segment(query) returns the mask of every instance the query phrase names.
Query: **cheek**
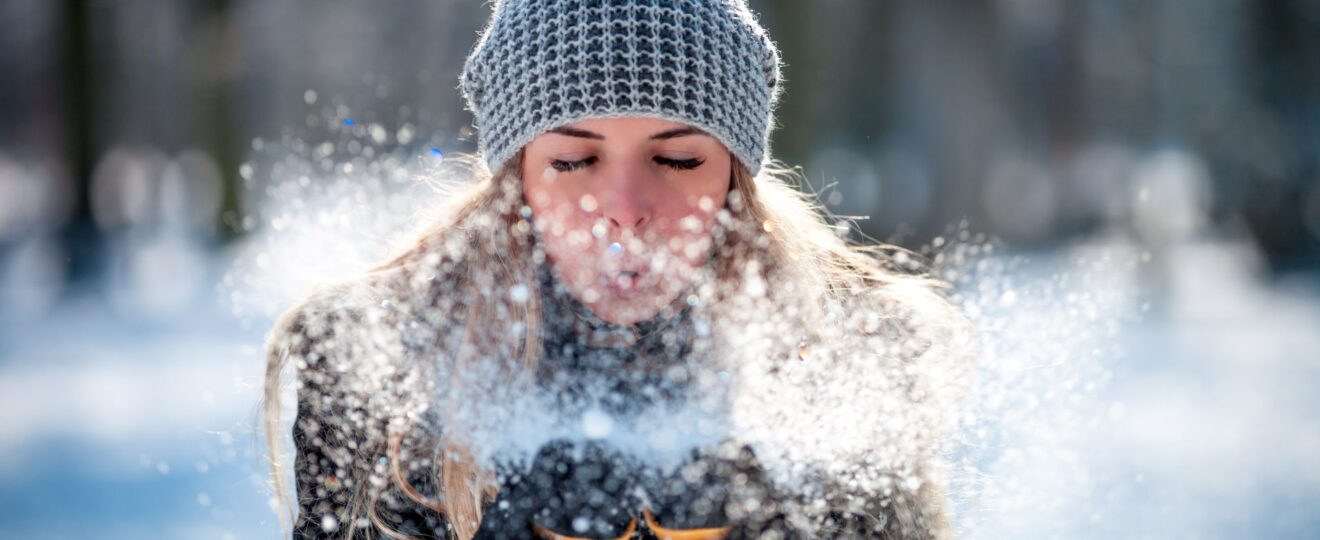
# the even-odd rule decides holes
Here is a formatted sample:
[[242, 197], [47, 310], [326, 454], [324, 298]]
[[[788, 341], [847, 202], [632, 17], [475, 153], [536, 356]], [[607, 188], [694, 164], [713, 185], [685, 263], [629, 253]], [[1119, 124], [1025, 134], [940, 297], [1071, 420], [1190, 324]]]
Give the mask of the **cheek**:
[[591, 248], [582, 244], [585, 240], [589, 245], [589, 239], [583, 239], [584, 232], [561, 219], [538, 215], [533, 218], [533, 224], [537, 229], [541, 244], [551, 265], [562, 279], [579, 286], [591, 283], [595, 276], [594, 258], [582, 256]]
[[704, 219], [708, 220], [725, 205], [732, 182], [731, 173], [727, 165], [719, 170], [723, 171], [701, 178], [701, 182], [697, 183], [687, 195], [687, 200]]
[[523, 187], [527, 203], [532, 209], [538, 215], [556, 206], [559, 200], [567, 196], [565, 192], [567, 186], [557, 180], [555, 169], [547, 167], [544, 171], [523, 170], [523, 176], [524, 180]]
[[711, 172], [704, 171], [699, 175], [686, 174], [666, 179], [662, 187], [653, 193], [652, 199], [656, 201], [659, 212], [669, 217], [697, 214], [712, 214], [724, 206], [731, 183], [729, 168], [716, 163]]
[[664, 225], [659, 232], [659, 243], [666, 247], [669, 254], [693, 267], [703, 264], [712, 247], [711, 232], [716, 222], [716, 214], [724, 206], [728, 190], [711, 190], [705, 193], [688, 193], [665, 210]]
[[584, 281], [590, 267], [581, 257], [572, 256], [584, 250], [582, 232], [589, 228], [578, 211], [576, 202], [579, 197], [572, 192], [573, 186], [563, 178], [558, 178], [555, 170], [547, 167], [545, 171], [524, 171], [524, 181], [523, 186], [525, 199], [533, 214], [533, 225], [551, 262], [561, 275], [573, 281]]
[[573, 192], [574, 186], [564, 178], [560, 178], [556, 170], [547, 166], [543, 171], [524, 170], [523, 188], [526, 202], [536, 217], [536, 221], [546, 224], [557, 224], [564, 227], [573, 217], [569, 201], [578, 198]]

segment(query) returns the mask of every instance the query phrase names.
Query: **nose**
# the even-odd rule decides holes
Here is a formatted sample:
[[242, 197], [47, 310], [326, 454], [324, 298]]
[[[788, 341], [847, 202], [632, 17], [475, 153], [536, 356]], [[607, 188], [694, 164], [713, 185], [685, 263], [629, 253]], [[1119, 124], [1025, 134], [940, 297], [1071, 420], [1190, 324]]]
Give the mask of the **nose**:
[[608, 220], [611, 226], [621, 229], [639, 229], [651, 221], [653, 208], [648, 173], [643, 167], [624, 164], [608, 172], [598, 197], [602, 217]]

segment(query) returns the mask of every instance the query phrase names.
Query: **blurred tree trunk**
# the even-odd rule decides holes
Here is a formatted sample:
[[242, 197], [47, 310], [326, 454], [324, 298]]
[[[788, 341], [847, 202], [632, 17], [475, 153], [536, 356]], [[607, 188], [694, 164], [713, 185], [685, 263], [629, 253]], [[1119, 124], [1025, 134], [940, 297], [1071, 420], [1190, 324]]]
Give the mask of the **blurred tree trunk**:
[[192, 135], [198, 145], [215, 160], [221, 179], [221, 204], [216, 217], [219, 241], [228, 241], [241, 234], [241, 224], [244, 211], [241, 207], [241, 184], [237, 174], [244, 151], [238, 123], [240, 115], [236, 101], [241, 41], [234, 35], [232, 17], [233, 3], [229, 0], [207, 0], [198, 4], [198, 11], [191, 16], [191, 25], [197, 38], [190, 42], [186, 57], [190, 64], [187, 76], [194, 90]]
[[102, 239], [91, 212], [91, 180], [96, 156], [100, 153], [93, 136], [94, 126], [93, 112], [99, 96], [94, 90], [98, 76], [90, 42], [88, 7], [83, 0], [63, 0], [57, 28], [60, 38], [60, 72], [62, 95], [62, 145], [72, 189], [73, 209], [62, 233], [66, 253], [69, 257], [67, 269], [70, 282], [75, 285], [89, 281], [95, 277], [99, 267]]
[[762, 22], [780, 50], [783, 67], [782, 75], [784, 84], [775, 116], [776, 128], [773, 132], [770, 149], [773, 157], [792, 165], [803, 163], [809, 151], [810, 102], [813, 96], [810, 80], [812, 72], [809, 53], [811, 42], [808, 26], [810, 11], [798, 0], [761, 0], [752, 6], [761, 16]]
[[[1244, 167], [1249, 191], [1243, 195], [1242, 208], [1246, 223], [1274, 267], [1281, 270], [1312, 267], [1320, 260], [1320, 230], [1314, 229], [1320, 222], [1320, 216], [1311, 215], [1317, 222], [1308, 226], [1308, 214], [1319, 212], [1320, 200], [1320, 147], [1316, 143], [1320, 134], [1320, 67], [1320, 13], [1312, 0], [1261, 0], [1250, 4], [1253, 58], [1247, 91], [1261, 107], [1252, 119], [1258, 126], [1248, 126], [1266, 130], [1272, 145], [1257, 152], [1268, 156], [1253, 167]], [[1238, 146], [1252, 147], [1251, 143], [1237, 138]]]
[[770, 34], [780, 48], [784, 66], [785, 89], [774, 119], [778, 127], [773, 134], [773, 155], [791, 165], [805, 164], [823, 140], [848, 140], [859, 144], [881, 132], [885, 125], [884, 107], [889, 97], [889, 25], [892, 3], [872, 0], [835, 0], [828, 5], [808, 4], [795, 0], [762, 0], [754, 4]]

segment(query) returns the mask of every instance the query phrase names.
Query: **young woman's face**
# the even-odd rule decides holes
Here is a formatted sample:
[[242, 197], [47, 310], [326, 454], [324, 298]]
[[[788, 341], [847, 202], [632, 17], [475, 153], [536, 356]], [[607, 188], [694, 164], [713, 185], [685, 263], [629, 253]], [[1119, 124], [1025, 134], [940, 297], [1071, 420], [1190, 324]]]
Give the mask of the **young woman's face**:
[[711, 253], [710, 230], [716, 214], [723, 207], [730, 187], [733, 159], [726, 147], [715, 138], [686, 124], [646, 117], [590, 119], [568, 124], [539, 135], [524, 148], [522, 175], [526, 199], [534, 214], [533, 220], [558, 277], [574, 295], [607, 322], [629, 324], [652, 317], [682, 293]]

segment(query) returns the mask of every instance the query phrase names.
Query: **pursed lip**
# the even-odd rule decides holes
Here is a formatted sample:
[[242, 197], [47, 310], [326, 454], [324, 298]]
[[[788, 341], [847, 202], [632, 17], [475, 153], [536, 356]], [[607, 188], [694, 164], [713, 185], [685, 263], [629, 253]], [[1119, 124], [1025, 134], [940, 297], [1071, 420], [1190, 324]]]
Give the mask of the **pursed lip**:
[[610, 290], [619, 295], [625, 297], [635, 296], [650, 286], [649, 280], [650, 274], [649, 269], [642, 267], [634, 267], [619, 270], [613, 273], [608, 277], [607, 286]]

